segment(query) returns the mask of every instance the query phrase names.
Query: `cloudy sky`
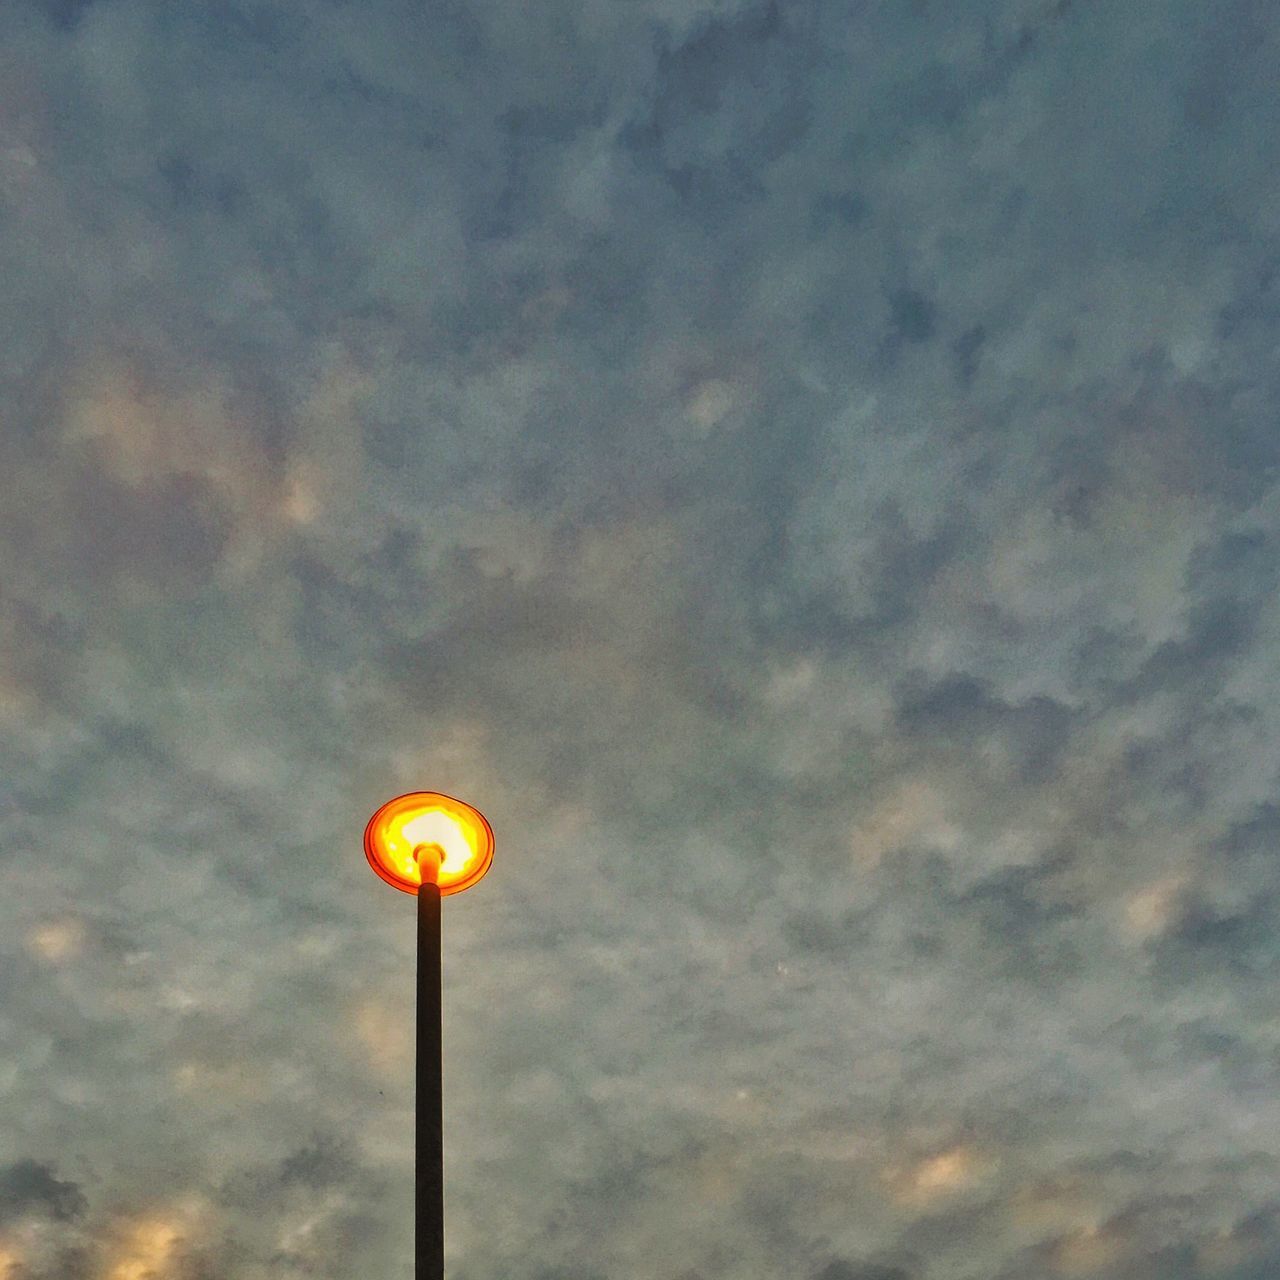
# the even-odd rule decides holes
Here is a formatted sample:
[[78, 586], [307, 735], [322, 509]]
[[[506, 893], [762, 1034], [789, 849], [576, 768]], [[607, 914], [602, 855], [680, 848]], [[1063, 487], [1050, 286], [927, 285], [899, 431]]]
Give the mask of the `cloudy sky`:
[[1262, 1280], [1280, 1273], [1280, 155], [1280, 11], [1267, 0], [545, 0], [8, 0], [0, 6], [0, 1276], [7, 1280], [350, 1280], [411, 1275], [414, 901], [375, 878], [360, 850], [365, 820], [391, 795], [435, 788], [480, 806], [498, 835], [492, 872], [444, 907], [447, 1256], [451, 1280]]

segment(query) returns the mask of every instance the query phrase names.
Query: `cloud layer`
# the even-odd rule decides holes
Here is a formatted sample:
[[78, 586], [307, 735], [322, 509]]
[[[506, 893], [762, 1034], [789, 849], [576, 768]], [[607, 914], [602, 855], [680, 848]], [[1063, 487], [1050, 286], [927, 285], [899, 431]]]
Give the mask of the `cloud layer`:
[[498, 833], [492, 873], [445, 909], [447, 1264], [456, 1280], [1022, 1280], [1261, 1280], [1280, 1267], [1277, 608], [1279, 205], [1274, 7], [1252, 0], [1174, 3], [1150, 14], [1075, 0], [478, 4], [16, 0], [0, 12], [0, 1133], [0, 1279], [247, 1280], [407, 1273], [412, 1251], [412, 905], [370, 875], [359, 848], [366, 817], [389, 796], [429, 786], [479, 804]]

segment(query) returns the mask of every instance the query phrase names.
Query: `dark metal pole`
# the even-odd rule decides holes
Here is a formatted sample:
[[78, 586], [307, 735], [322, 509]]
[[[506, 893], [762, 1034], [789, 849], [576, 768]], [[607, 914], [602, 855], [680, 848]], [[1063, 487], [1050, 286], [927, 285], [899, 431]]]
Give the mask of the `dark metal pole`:
[[443, 1169], [441, 902], [439, 887], [431, 882], [421, 884], [417, 897], [418, 910], [415, 1187], [415, 1280], [444, 1280], [444, 1192]]

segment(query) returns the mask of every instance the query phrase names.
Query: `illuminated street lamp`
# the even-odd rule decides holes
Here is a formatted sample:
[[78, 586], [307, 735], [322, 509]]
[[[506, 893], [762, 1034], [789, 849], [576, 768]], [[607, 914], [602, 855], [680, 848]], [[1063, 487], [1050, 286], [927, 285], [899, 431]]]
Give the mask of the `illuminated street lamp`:
[[441, 952], [441, 897], [473, 886], [490, 868], [495, 840], [489, 823], [478, 810], [454, 798], [435, 792], [412, 792], [388, 801], [373, 814], [364, 833], [364, 849], [372, 869], [387, 883], [418, 898], [415, 1184], [415, 1280], [444, 1280]]

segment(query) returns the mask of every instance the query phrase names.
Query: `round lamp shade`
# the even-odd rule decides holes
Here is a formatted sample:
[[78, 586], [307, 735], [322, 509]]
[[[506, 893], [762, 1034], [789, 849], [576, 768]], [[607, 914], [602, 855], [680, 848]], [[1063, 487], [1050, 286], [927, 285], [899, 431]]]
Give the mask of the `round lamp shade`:
[[422, 880], [415, 850], [424, 845], [437, 846], [441, 853], [437, 882], [441, 895], [457, 893], [473, 885], [486, 873], [492, 861], [494, 838], [490, 824], [478, 810], [454, 798], [436, 792], [413, 792], [395, 798], [382, 805], [371, 817], [364, 833], [364, 848], [371, 867], [384, 881], [407, 893], [417, 895]]

